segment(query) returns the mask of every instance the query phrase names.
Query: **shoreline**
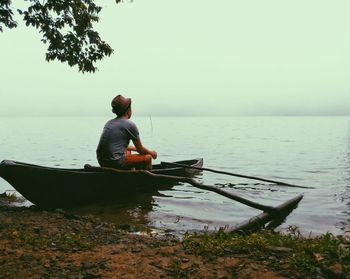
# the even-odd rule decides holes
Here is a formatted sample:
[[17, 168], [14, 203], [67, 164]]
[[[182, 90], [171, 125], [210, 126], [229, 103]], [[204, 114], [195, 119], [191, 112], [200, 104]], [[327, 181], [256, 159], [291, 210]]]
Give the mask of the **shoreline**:
[[80, 216], [69, 214], [62, 210], [44, 211], [33, 208], [10, 207], [2, 206], [0, 210], [1, 231], [0, 244], [1, 262], [0, 277], [9, 278], [63, 278], [185, 278], [199, 275], [208, 278], [230, 278], [230, 269], [245, 263], [244, 274], [248, 273], [261, 278], [281, 278], [261, 265], [250, 267], [251, 261], [247, 259], [238, 259], [230, 257], [217, 257], [201, 256], [186, 253], [182, 242], [171, 234], [154, 236], [146, 234], [138, 235], [132, 232], [133, 228], [105, 222], [90, 216]]
[[350, 278], [350, 242], [327, 234], [314, 240], [299, 236], [297, 228], [289, 235], [264, 231], [244, 236], [226, 234], [222, 232], [199, 235], [185, 235], [183, 241], [171, 234], [159, 235], [136, 231], [129, 225], [105, 222], [95, 217], [74, 215], [59, 209], [52, 211], [41, 210], [35, 207], [13, 207], [3, 204], [0, 207], [0, 278], [145, 278], [313, 278]]

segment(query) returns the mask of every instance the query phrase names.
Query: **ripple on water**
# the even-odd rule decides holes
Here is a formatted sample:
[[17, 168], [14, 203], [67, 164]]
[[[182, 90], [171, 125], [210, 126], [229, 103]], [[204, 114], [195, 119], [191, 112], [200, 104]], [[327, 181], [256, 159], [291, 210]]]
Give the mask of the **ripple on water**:
[[[350, 148], [349, 117], [254, 117], [192, 118], [152, 117], [153, 127], [151, 132], [149, 118], [135, 118], [134, 122], [138, 125], [145, 146], [158, 149], [160, 161], [172, 161], [191, 158], [204, 157], [205, 167], [251, 175], [303, 185], [316, 187], [316, 189], [302, 189], [274, 186], [244, 179], [205, 172], [197, 179], [208, 185], [216, 185], [221, 188], [265, 204], [277, 205], [299, 193], [305, 194], [299, 206], [290, 216], [281, 228], [285, 228], [290, 224], [297, 225], [304, 231], [341, 233], [349, 230], [350, 218]], [[0, 139], [1, 145], [0, 158], [58, 167], [82, 166], [87, 162], [98, 166], [95, 156], [96, 146], [103, 126], [107, 119], [102, 117], [81, 118], [77, 117], [52, 118], [0, 118]], [[108, 210], [104, 208], [93, 210], [97, 215], [107, 216], [127, 222], [136, 219], [140, 222], [158, 227], [168, 226], [177, 231], [200, 229], [209, 224], [212, 229], [227, 224], [235, 224], [254, 215], [259, 212], [213, 193], [202, 191], [186, 185], [175, 186], [174, 191], [161, 192], [167, 197], [154, 196], [154, 200], [143, 209], [121, 205]], [[0, 191], [14, 188], [0, 178]]]

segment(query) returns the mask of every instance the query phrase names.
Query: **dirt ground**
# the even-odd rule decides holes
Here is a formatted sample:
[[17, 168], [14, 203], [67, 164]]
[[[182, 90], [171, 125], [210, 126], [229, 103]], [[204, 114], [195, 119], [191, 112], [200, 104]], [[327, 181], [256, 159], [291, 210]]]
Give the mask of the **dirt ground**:
[[269, 269], [264, 258], [260, 261], [250, 259], [245, 255], [197, 255], [186, 252], [182, 242], [172, 235], [153, 235], [145, 233], [136, 233], [128, 226], [104, 222], [90, 216], [81, 216], [73, 215], [61, 210], [49, 211], [44, 211], [33, 208], [19, 208], [3, 206], [0, 209], [0, 278], [260, 278], [286, 278]]

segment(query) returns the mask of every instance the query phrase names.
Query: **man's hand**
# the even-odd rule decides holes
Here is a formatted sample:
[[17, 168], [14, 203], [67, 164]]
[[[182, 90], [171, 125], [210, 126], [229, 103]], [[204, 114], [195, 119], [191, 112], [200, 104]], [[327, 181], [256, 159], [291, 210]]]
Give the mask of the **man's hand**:
[[157, 157], [157, 152], [155, 151], [150, 151], [150, 153], [149, 153], [152, 157], [154, 159], [158, 158]]
[[146, 148], [142, 145], [141, 141], [138, 137], [137, 139], [133, 139], [133, 141], [135, 148], [138, 153], [143, 155], [148, 154], [150, 154], [154, 160], [155, 159], [157, 158], [157, 152], [155, 151], [150, 150]]

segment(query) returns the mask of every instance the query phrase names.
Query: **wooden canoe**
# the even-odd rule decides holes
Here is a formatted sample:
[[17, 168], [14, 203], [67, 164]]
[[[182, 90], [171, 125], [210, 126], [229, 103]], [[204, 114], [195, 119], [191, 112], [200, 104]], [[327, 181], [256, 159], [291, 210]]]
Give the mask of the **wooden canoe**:
[[[132, 196], [147, 192], [151, 193], [163, 189], [168, 189], [177, 184], [174, 180], [169, 180], [165, 178], [152, 177], [141, 172], [124, 170], [122, 171], [110, 171], [97, 167], [90, 167], [88, 166], [83, 169], [70, 169], [47, 167], [13, 161], [5, 160], [0, 163], [0, 176], [13, 186], [16, 190], [28, 200], [38, 206], [48, 208], [62, 208], [73, 207], [85, 204], [97, 203], [115, 200]], [[198, 171], [181, 167], [176, 167], [164, 164], [157, 164], [153, 166], [151, 173], [177, 176], [193, 177]], [[203, 163], [203, 159], [192, 159], [194, 160], [179, 161], [179, 163], [191, 166], [202, 167]]]

